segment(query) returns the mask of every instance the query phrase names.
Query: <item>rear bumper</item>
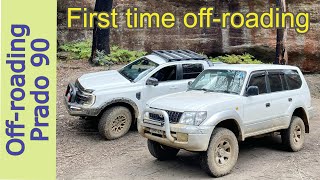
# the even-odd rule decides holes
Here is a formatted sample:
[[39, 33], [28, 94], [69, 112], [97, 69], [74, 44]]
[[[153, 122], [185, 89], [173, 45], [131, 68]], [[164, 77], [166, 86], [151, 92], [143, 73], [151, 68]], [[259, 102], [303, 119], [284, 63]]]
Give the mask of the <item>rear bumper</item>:
[[138, 125], [138, 130], [141, 135], [149, 139], [174, 148], [183, 149], [190, 151], [206, 151], [210, 140], [211, 134], [214, 128], [215, 127], [209, 126], [199, 126], [179, 124], [172, 124], [168, 123], [169, 121], [167, 114], [166, 116], [167, 111], [158, 110], [147, 108], [145, 112], [151, 112], [160, 114], [164, 116], [165, 121], [163, 126], [157, 124], [156, 122], [152, 123], [153, 120], [147, 119], [143, 119], [139, 120]]

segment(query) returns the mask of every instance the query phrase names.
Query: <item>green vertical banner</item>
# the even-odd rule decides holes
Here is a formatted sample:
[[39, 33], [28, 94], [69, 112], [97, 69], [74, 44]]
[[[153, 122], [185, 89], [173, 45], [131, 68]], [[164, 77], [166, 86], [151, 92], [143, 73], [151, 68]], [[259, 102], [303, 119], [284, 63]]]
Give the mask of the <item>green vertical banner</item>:
[[1, 82], [1, 100], [0, 111], [1, 115], [0, 126], [0, 179], [18, 179], [47, 180], [56, 178], [56, 34], [57, 25], [56, 17], [57, 5], [56, 0], [1, 0], [1, 66], [0, 70]]

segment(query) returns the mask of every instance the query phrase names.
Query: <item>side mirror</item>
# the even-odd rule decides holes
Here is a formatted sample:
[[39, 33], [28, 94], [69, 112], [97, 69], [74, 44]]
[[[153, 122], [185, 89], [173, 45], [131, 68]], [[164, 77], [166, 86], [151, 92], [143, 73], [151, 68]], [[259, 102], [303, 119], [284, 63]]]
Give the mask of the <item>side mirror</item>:
[[188, 84], [189, 87], [193, 82], [194, 81], [189, 81]]
[[246, 95], [249, 96], [254, 96], [259, 95], [259, 90], [258, 86], [250, 86], [247, 88]]
[[157, 86], [159, 83], [158, 79], [151, 77], [146, 81], [146, 85], [148, 85]]

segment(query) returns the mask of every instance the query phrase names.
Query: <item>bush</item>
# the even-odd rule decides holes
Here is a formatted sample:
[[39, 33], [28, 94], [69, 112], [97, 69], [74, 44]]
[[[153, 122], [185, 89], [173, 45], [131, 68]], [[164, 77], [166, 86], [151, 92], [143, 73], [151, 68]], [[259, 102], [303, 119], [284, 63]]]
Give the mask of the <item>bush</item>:
[[[147, 54], [147, 52], [139, 51], [131, 51], [126, 49], [122, 49], [118, 46], [111, 46], [110, 50], [111, 50], [110, 54], [106, 55], [103, 51], [97, 51], [97, 56], [93, 61], [98, 65], [104, 65], [119, 64], [128, 63], [137, 59]], [[67, 43], [60, 46], [59, 49], [65, 52], [70, 53], [68, 59], [86, 59], [90, 58], [91, 54], [91, 46], [92, 42], [89, 40], [84, 40], [86, 41], [82, 41]]]
[[113, 46], [109, 49], [111, 50], [110, 54], [106, 55], [105, 56], [103, 52], [97, 52], [97, 58], [94, 59], [95, 62], [100, 65], [117, 64], [121, 64], [128, 63], [137, 59], [147, 54], [147, 52], [139, 51], [132, 51], [124, 49], [122, 49], [117, 46]]
[[240, 55], [231, 54], [233, 55], [230, 55], [220, 56], [213, 58], [211, 56], [210, 60], [214, 62], [223, 62], [229, 64], [261, 64], [263, 63], [259, 60], [255, 59], [255, 57], [247, 53], [244, 54]]
[[76, 42], [66, 43], [62, 45], [59, 47], [62, 51], [69, 52], [70, 54], [70, 59], [86, 59], [90, 58], [91, 54], [91, 46], [92, 42], [90, 40], [86, 40], [84, 41], [80, 41]]

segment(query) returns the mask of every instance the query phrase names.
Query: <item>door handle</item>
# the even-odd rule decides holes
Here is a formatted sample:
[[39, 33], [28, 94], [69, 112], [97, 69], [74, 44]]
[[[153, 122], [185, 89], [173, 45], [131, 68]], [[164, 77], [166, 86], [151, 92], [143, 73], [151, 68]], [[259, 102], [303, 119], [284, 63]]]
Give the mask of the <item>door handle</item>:
[[271, 104], [270, 103], [266, 103], [266, 106], [267, 108], [271, 106]]
[[177, 89], [177, 86], [171, 86], [170, 89]]
[[292, 98], [288, 98], [288, 101], [291, 102], [292, 102]]

